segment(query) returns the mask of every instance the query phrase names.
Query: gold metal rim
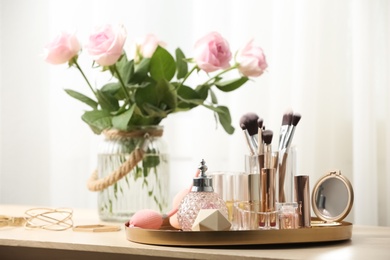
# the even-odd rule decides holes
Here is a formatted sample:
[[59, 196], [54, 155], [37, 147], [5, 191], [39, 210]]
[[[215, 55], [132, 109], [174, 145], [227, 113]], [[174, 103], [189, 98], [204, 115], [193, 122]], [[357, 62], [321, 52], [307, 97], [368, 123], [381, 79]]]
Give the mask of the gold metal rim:
[[[321, 178], [318, 181], [315, 185], [312, 191], [311, 198], [312, 208], [317, 217], [322, 220], [328, 222], [339, 222], [343, 220], [349, 213], [352, 208], [354, 199], [354, 194], [352, 186], [350, 182], [346, 177], [341, 174], [341, 171], [337, 170], [335, 171], [331, 171]], [[348, 194], [348, 199], [347, 206], [339, 215], [332, 217], [326, 216], [324, 215], [318, 210], [315, 199], [316, 198], [316, 194], [321, 184], [325, 182], [325, 181], [329, 179], [333, 179], [335, 178], [341, 181], [345, 184]]]
[[168, 230], [154, 230], [137, 228], [133, 228], [125, 226], [126, 237], [129, 241], [138, 243], [156, 245], [179, 246], [210, 246], [255, 245], [285, 244], [308, 243], [313, 243], [349, 240], [352, 236], [352, 224], [348, 222], [342, 222], [337, 226], [324, 226], [296, 229], [272, 230], [259, 230], [237, 231], [190, 231]]

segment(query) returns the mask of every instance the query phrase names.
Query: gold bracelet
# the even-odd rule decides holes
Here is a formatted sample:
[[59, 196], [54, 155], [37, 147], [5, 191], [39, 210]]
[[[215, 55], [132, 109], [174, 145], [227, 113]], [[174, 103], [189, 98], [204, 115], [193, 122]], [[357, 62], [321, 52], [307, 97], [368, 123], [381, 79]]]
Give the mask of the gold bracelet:
[[29, 216], [24, 226], [29, 229], [39, 228], [48, 230], [59, 231], [66, 230], [73, 227], [73, 222], [72, 218], [73, 214], [73, 210], [68, 208], [59, 208], [55, 209], [49, 208], [33, 208], [26, 211], [25, 214]]
[[116, 225], [109, 225], [97, 224], [95, 225], [81, 225], [73, 227], [73, 231], [86, 232], [113, 232], [118, 231], [121, 229], [120, 226]]
[[14, 217], [2, 215], [0, 215], [0, 227], [13, 226], [13, 227], [22, 226], [25, 224], [26, 220], [26, 218], [22, 217]]

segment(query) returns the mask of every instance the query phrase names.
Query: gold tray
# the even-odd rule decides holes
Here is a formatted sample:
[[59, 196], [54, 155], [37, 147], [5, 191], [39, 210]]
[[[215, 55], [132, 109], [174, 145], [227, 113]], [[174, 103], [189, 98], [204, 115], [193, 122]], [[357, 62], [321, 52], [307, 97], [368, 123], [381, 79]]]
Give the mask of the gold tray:
[[131, 228], [126, 225], [125, 228], [126, 236], [129, 241], [145, 244], [173, 246], [215, 246], [238, 245], [258, 245], [281, 244], [308, 243], [312, 243], [338, 241], [349, 240], [352, 236], [352, 224], [348, 222], [340, 222], [340, 225], [334, 226], [314, 226], [310, 228], [275, 230], [261, 230], [239, 231], [184, 231], [168, 229], [153, 230], [149, 229]]

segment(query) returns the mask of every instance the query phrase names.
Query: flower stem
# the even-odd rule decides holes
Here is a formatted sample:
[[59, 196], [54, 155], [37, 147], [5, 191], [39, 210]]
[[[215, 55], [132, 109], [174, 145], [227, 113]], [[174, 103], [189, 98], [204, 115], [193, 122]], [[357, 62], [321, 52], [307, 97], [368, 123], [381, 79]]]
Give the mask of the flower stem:
[[179, 85], [176, 90], [177, 91], [179, 90], [182, 85], [184, 85], [184, 83], [193, 72], [194, 71], [199, 67], [195, 66], [185, 75], [185, 76], [184, 78]]
[[96, 98], [97, 96], [97, 95], [95, 91], [87, 78], [83, 71], [78, 63], [76, 58], [72, 58], [73, 65], [74, 63], [76, 67], [80, 72], [87, 83], [87, 84], [95, 96]]
[[131, 104], [131, 99], [129, 94], [126, 88], [122, 78], [117, 68], [116, 64], [113, 64], [112, 66], [113, 70], [117, 75], [121, 86], [124, 92], [129, 104]]
[[232, 66], [227, 69], [224, 70], [220, 72], [214, 76], [210, 78], [201, 85], [207, 85], [210, 81], [214, 80], [215, 83], [215, 79], [225, 73], [232, 70], [236, 69], [239, 66], [236, 64]]

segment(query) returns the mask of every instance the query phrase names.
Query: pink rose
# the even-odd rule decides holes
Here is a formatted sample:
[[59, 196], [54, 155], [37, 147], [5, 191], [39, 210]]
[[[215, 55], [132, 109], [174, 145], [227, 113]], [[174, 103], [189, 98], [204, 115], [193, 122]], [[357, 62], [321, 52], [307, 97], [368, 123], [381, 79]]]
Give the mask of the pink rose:
[[104, 66], [109, 66], [114, 64], [120, 57], [123, 53], [123, 48], [126, 38], [126, 32], [123, 26], [114, 27], [110, 25], [106, 25], [96, 29], [94, 33], [89, 37], [89, 41], [85, 48], [86, 48], [89, 54], [99, 65]]
[[241, 73], [245, 76], [250, 77], [257, 77], [261, 75], [267, 67], [266, 57], [263, 52], [262, 48], [253, 45], [253, 41], [251, 39], [245, 47], [238, 51], [236, 58], [236, 62], [238, 63], [238, 68]]
[[194, 59], [200, 69], [201, 69], [208, 73], [215, 71], [219, 69], [224, 69], [230, 66], [229, 62], [230, 62], [232, 55], [228, 43], [219, 33], [215, 32], [211, 32], [196, 42], [195, 47], [195, 52]]
[[143, 58], [151, 58], [153, 55], [158, 46], [160, 46], [164, 47], [165, 43], [159, 40], [155, 35], [151, 34], [147, 34], [146, 36], [142, 38], [137, 40], [134, 47], [135, 52], [134, 59], [137, 63], [138, 62]]
[[75, 35], [66, 32], [62, 32], [54, 38], [54, 40], [47, 44], [44, 49], [44, 60], [52, 64], [61, 64], [67, 62], [72, 58], [77, 55], [81, 48], [80, 44]]

